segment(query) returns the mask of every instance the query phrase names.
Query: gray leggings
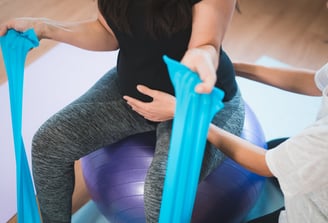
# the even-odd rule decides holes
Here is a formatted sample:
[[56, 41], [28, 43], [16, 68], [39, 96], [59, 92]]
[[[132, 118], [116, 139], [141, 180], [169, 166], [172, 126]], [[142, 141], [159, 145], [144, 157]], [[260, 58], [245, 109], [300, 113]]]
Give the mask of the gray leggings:
[[[163, 122], [158, 124], [147, 121], [130, 109], [119, 92], [119, 85], [117, 79], [116, 69], [112, 69], [106, 74], [90, 89], [86, 93], [54, 115], [42, 125], [33, 138], [32, 147], [32, 159], [33, 175], [42, 217], [44, 223], [63, 223], [71, 222], [72, 195], [74, 187], [74, 161], [98, 149], [122, 139], [130, 135], [153, 130], [157, 131], [157, 139], [154, 157], [146, 178], [145, 187], [145, 203], [147, 222], [157, 222], [160, 206], [162, 190], [164, 179], [172, 121]], [[216, 115], [212, 122], [233, 133], [239, 135], [242, 129], [244, 118], [244, 107], [239, 91], [234, 98], [225, 104], [225, 108]], [[207, 145], [202, 170], [202, 179], [210, 173], [212, 169], [222, 162], [224, 157], [220, 151]]]

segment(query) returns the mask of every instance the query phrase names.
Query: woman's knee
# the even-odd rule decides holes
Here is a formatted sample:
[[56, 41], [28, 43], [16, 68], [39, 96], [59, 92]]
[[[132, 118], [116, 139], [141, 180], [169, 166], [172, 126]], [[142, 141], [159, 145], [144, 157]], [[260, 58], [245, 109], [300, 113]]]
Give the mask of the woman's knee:
[[32, 157], [34, 157], [39, 154], [42, 153], [47, 153], [46, 149], [47, 149], [49, 144], [46, 142], [50, 142], [49, 141], [48, 129], [50, 130], [50, 128], [44, 127], [44, 125], [40, 127], [34, 135], [32, 141]]
[[50, 119], [44, 123], [37, 131], [34, 135], [32, 141], [32, 158], [43, 157], [41, 158], [46, 159], [48, 157], [52, 157], [61, 156], [55, 154], [60, 154], [67, 147], [67, 140], [68, 136], [64, 132], [60, 130], [59, 125], [52, 119]]

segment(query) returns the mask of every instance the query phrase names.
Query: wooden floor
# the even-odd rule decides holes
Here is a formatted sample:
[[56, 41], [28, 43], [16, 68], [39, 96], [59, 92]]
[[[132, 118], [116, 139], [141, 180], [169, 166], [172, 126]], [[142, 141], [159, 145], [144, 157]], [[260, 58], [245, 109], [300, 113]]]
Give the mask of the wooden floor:
[[241, 9], [242, 13], [234, 15], [232, 23], [228, 32], [225, 38], [224, 46], [233, 60], [239, 60], [253, 62], [260, 56], [264, 54], [294, 66], [315, 69], [319, 68], [328, 61], [328, 10], [326, 6], [326, 0], [240, 0]]
[[[326, 7], [326, 0], [240, 0], [241, 13], [235, 13], [230, 27], [226, 35], [223, 46], [233, 60], [253, 62], [264, 54], [291, 65], [298, 67], [313, 69], [317, 69], [328, 61], [328, 10]], [[89, 18], [95, 15], [95, 0], [67, 0], [63, 1], [53, 0], [0, 0], [0, 24], [11, 18], [20, 17], [44, 17], [64, 21], [72, 21]], [[42, 40], [40, 46], [28, 53], [27, 64], [29, 64], [36, 60], [50, 49], [55, 46], [55, 42], [47, 40]], [[0, 52], [0, 84], [6, 82], [6, 77], [2, 61], [2, 57]], [[75, 208], [77, 208], [85, 202], [88, 198], [84, 192], [76, 193], [84, 196], [76, 196], [79, 201]], [[81, 186], [81, 172], [77, 171], [78, 182], [77, 187]], [[9, 222], [16, 222], [15, 218]], [[79, 189], [83, 192], [83, 186]]]

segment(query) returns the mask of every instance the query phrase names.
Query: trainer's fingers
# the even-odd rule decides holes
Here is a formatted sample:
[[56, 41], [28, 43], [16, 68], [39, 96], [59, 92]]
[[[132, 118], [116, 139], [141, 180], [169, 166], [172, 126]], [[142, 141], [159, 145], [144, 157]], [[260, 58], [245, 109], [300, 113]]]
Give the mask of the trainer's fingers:
[[154, 98], [155, 95], [157, 91], [150, 88], [144, 85], [137, 85], [137, 90], [143, 94], [151, 97]]

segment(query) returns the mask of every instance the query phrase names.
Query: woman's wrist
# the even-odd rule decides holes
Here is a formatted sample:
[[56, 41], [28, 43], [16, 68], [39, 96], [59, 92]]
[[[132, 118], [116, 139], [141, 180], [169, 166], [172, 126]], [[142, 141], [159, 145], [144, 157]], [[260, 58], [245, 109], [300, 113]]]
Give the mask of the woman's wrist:
[[50, 20], [46, 18], [39, 18], [37, 21], [35, 26], [36, 26], [39, 32], [39, 38], [42, 39], [53, 39], [52, 37], [53, 35], [51, 34], [55, 31], [54, 30], [56, 27], [51, 20]]
[[62, 24], [56, 21], [48, 19], [49, 18], [40, 18], [38, 19], [37, 20], [35, 26], [37, 28], [40, 40], [41, 39], [47, 39], [58, 40], [62, 38], [63, 33], [61, 32], [62, 30], [67, 31], [69, 30], [69, 28]]
[[191, 48], [188, 49], [183, 57], [181, 62], [194, 70], [196, 70], [196, 65], [197, 65], [199, 61], [204, 61], [204, 59], [212, 63], [215, 70], [217, 69], [218, 63], [218, 52], [214, 46], [209, 44], [207, 45], [203, 45]]
[[216, 69], [218, 68], [219, 50], [220, 50], [219, 48], [215, 46], [210, 44], [207, 44], [200, 47], [200, 48], [205, 50], [209, 55], [212, 61], [215, 68]]
[[39, 39], [42, 40], [40, 39], [45, 39], [46, 37], [46, 24], [41, 20], [43, 19], [41, 19], [37, 21], [36, 26], [39, 31]]

